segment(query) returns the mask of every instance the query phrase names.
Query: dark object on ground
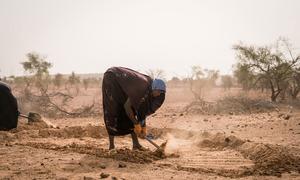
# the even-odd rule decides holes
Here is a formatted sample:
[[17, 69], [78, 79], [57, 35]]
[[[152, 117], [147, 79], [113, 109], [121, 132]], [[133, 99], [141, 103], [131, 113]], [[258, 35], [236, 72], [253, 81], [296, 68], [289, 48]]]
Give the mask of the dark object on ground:
[[102, 169], [106, 169], [106, 165], [104, 164], [100, 164], [100, 168]]
[[20, 117], [23, 117], [28, 119], [28, 123], [35, 122], [40, 122], [42, 118], [41, 118], [40, 114], [32, 112], [29, 112], [28, 115], [29, 116], [27, 116], [23, 114], [19, 114]]
[[100, 175], [101, 180], [102, 179], [106, 178], [110, 176], [109, 174], [105, 173], [102, 172]]
[[120, 168], [124, 168], [128, 166], [124, 163], [120, 162], [118, 167]]
[[9, 86], [7, 84], [0, 82], [0, 130], [9, 130], [17, 127], [18, 121], [18, 116], [19, 114], [17, 102], [16, 98], [14, 97]]
[[145, 139], [157, 148], [155, 152], [153, 153], [159, 157], [165, 157], [165, 150], [167, 142], [167, 141], [161, 144], [160, 146], [158, 145], [153, 141], [152, 140], [150, 137], [146, 136], [145, 135]]

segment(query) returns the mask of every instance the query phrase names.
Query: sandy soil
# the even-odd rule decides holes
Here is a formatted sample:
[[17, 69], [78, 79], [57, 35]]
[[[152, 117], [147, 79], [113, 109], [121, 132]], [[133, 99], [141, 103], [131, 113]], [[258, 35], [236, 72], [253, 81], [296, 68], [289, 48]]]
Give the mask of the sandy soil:
[[262, 113], [240, 114], [215, 114], [207, 115], [183, 113], [182, 109], [192, 100], [192, 96], [187, 94], [182, 90], [174, 88], [170, 90], [165, 104], [157, 113], [148, 119], [149, 132], [155, 137], [154, 141], [160, 144], [167, 139], [166, 156], [162, 157], [154, 153], [155, 148], [145, 140], [141, 140], [141, 144], [149, 149], [143, 152], [131, 150], [131, 140], [129, 136], [119, 137], [115, 140], [117, 151], [108, 151], [108, 140], [102, 117], [86, 118], [79, 118], [43, 119], [54, 126], [50, 126], [44, 123], [27, 124], [26, 119], [20, 119], [19, 128], [6, 132], [0, 132], [0, 179], [101, 179], [230, 179], [234, 178], [243, 179], [300, 179], [300, 109], [294, 109], [289, 119], [282, 118], [280, 112], [274, 111]]

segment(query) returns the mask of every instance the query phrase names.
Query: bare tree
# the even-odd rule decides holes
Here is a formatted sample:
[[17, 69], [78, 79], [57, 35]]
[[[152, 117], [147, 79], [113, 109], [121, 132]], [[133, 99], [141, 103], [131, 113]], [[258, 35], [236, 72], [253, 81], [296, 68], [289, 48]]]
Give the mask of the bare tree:
[[63, 75], [59, 73], [55, 75], [53, 81], [54, 85], [58, 88], [60, 88], [63, 82]]
[[[74, 73], [76, 72], [72, 72], [71, 76], [69, 76], [68, 81], [68, 82], [71, 86], [71, 88], [74, 88], [75, 86], [76, 92], [77, 95], [79, 92], [79, 86], [78, 86], [80, 82], [80, 78]], [[69, 90], [71, 89], [67, 88], [69, 92]]]
[[205, 85], [203, 78], [204, 76], [204, 72], [200, 66], [192, 66], [191, 71], [191, 75], [189, 79], [188, 77], [190, 90], [192, 92], [196, 100], [202, 100], [202, 95], [203, 89]]
[[165, 74], [164, 70], [160, 69], [149, 69], [147, 72], [146, 70], [146, 74], [150, 76], [150, 77], [154, 79], [155, 78], [157, 78], [165, 80]]
[[225, 75], [221, 76], [222, 85], [225, 90], [230, 90], [230, 89], [233, 85], [233, 80], [232, 76], [228, 75]]
[[218, 70], [208, 69], [204, 69], [205, 75], [206, 81], [207, 79], [207, 83], [206, 85], [211, 87], [215, 87], [216, 85], [216, 80], [217, 80], [219, 76], [219, 72]]
[[74, 73], [76, 72], [72, 72], [71, 75], [71, 77], [70, 75], [68, 81], [71, 85], [75, 85], [80, 82], [80, 81], [79, 77]]
[[87, 90], [90, 83], [90, 80], [88, 79], [83, 79], [83, 82], [82, 80], [85, 90]]
[[215, 70], [204, 69], [204, 70], [199, 66], [192, 66], [191, 70], [191, 74], [188, 80], [191, 92], [192, 92], [196, 100], [201, 100], [203, 99], [202, 95], [203, 96], [204, 89], [208, 89], [214, 87], [215, 85], [215, 83], [219, 76], [219, 71]]

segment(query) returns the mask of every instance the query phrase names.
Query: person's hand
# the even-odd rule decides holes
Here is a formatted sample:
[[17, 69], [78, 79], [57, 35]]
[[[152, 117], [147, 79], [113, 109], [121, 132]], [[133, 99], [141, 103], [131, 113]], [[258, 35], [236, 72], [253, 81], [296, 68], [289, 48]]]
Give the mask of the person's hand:
[[142, 128], [140, 124], [135, 124], [134, 127], [134, 131], [136, 134], [136, 135], [140, 136], [141, 134]]
[[143, 128], [142, 126], [141, 133], [140, 137], [142, 138], [146, 138], [145, 137], [147, 134], [147, 130], [145, 125]]

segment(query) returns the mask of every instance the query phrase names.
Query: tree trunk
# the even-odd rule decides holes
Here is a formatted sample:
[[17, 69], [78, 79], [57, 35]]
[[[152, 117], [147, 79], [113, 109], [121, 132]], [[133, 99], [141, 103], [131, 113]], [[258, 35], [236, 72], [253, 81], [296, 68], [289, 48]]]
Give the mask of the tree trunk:
[[277, 98], [281, 92], [281, 90], [279, 89], [275, 91], [276, 90], [272, 89], [271, 100], [272, 102], [276, 102]]
[[280, 87], [277, 81], [276, 86], [276, 88], [274, 85], [272, 81], [270, 79], [269, 84], [270, 82], [271, 92], [271, 100], [272, 102], [276, 102], [278, 96], [279, 96], [283, 89], [281, 88]]
[[275, 91], [275, 89], [271, 80], [268, 82], [270, 83], [271, 91], [271, 100], [272, 102], [276, 102], [276, 98], [277, 98]]
[[300, 91], [298, 89], [297, 91], [295, 90], [291, 95], [292, 99], [295, 100], [296, 100], [298, 95]]
[[274, 102], [276, 102], [276, 96], [272, 93], [271, 97], [271, 101]]

